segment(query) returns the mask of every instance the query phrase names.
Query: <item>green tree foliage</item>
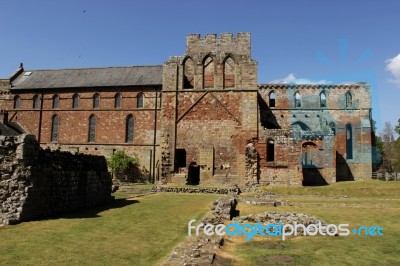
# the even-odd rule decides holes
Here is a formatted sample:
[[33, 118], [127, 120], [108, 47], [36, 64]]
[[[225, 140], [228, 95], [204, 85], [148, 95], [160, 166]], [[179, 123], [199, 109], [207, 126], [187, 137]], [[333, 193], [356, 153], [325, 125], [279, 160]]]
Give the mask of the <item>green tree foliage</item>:
[[374, 159], [373, 157], [374, 162], [378, 168], [380, 167], [382, 163], [383, 151], [383, 144], [382, 140], [380, 136], [375, 136], [375, 150], [374, 148], [373, 153]]
[[119, 150], [114, 153], [113, 154], [107, 161], [108, 167], [111, 168], [116, 178], [122, 181], [131, 181], [129, 180], [131, 169], [139, 167], [139, 163], [138, 159], [127, 155], [123, 150]]
[[383, 152], [381, 169], [386, 172], [393, 172], [394, 170], [393, 168], [395, 160], [396, 150], [395, 152], [394, 133], [394, 129], [390, 122], [385, 122], [383, 130], [380, 136], [382, 140], [383, 148]]
[[[400, 135], [400, 118], [398, 121], [398, 124], [396, 125], [394, 131], [395, 129], [396, 133]], [[400, 136], [396, 139], [399, 140]]]
[[398, 135], [396, 142], [395, 140], [396, 154], [396, 158], [395, 162], [394, 167], [397, 172], [400, 172], [400, 120], [399, 118], [398, 123], [395, 127], [395, 129], [394, 129], [399, 136]]

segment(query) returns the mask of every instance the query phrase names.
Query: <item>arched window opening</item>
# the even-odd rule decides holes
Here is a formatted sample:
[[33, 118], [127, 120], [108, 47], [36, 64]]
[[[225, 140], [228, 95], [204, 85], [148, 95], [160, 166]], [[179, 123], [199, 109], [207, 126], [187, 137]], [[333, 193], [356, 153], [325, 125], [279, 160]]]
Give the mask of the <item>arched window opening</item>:
[[328, 124], [330, 125], [329, 126], [334, 136], [335, 134], [336, 136], [336, 127], [334, 123], [332, 122]]
[[224, 68], [223, 85], [224, 88], [230, 88], [235, 86], [235, 64], [232, 58], [229, 57], [225, 60], [224, 64]]
[[121, 108], [122, 97], [120, 93], [116, 93], [115, 96], [115, 100], [114, 107], [117, 108]]
[[194, 64], [191, 58], [187, 58], [184, 63], [183, 72], [183, 88], [186, 89], [190, 89], [194, 88]]
[[59, 123], [59, 117], [56, 115], [55, 114], [52, 118], [51, 136], [51, 142], [58, 142]]
[[133, 142], [134, 136], [134, 119], [132, 115], [129, 115], [126, 120], [126, 142], [129, 143]]
[[313, 168], [319, 165], [320, 157], [319, 151], [316, 144], [312, 142], [306, 142], [302, 144], [302, 164], [303, 168]]
[[274, 154], [275, 156], [274, 145], [274, 140], [270, 139], [269, 141], [268, 139], [267, 146], [267, 162], [273, 162], [275, 161]]
[[72, 108], [75, 109], [79, 108], [79, 96], [78, 94], [74, 94], [72, 100]]
[[39, 109], [40, 107], [40, 97], [37, 95], [36, 94], [33, 98], [33, 109]]
[[14, 97], [14, 109], [19, 109], [21, 105], [21, 97], [17, 95], [17, 96]]
[[347, 159], [353, 159], [353, 137], [352, 126], [351, 124], [347, 124], [346, 127], [346, 149]]
[[89, 118], [89, 127], [88, 138], [88, 142], [95, 142], [96, 128], [96, 117], [93, 115], [92, 114]]
[[271, 91], [269, 94], [269, 107], [275, 107], [276, 102], [275, 98], [275, 94], [274, 91]]
[[144, 106], [144, 94], [141, 92], [137, 94], [137, 108], [143, 108]]
[[301, 97], [299, 93], [297, 91], [295, 94], [295, 107], [297, 108], [301, 107]]
[[213, 88], [214, 86], [214, 64], [213, 59], [209, 56], [204, 60], [203, 69], [203, 88]]
[[321, 92], [320, 97], [320, 107], [327, 107], [326, 98], [326, 96], [324, 92]]
[[99, 108], [100, 104], [100, 95], [97, 93], [96, 92], [93, 96], [93, 108]]
[[58, 95], [54, 95], [53, 98], [52, 108], [54, 109], [59, 108], [59, 97]]
[[347, 92], [345, 96], [346, 100], [346, 108], [348, 108], [352, 106], [352, 96], [350, 92]]

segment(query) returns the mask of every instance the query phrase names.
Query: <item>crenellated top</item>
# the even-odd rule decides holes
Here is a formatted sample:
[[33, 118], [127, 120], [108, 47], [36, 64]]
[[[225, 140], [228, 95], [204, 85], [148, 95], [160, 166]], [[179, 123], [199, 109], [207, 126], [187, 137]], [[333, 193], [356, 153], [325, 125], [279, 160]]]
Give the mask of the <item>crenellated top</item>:
[[363, 88], [368, 89], [369, 87], [367, 83], [363, 82], [357, 82], [359, 83], [345, 84], [287, 84], [275, 83], [259, 84], [258, 87], [260, 90], [265, 89], [274, 89], [272, 90], [289, 89], [300, 90], [309, 89], [320, 90], [339, 89], [343, 89], [347, 90], [352, 89], [358, 89]]
[[191, 34], [187, 35], [187, 43], [185, 55], [172, 57], [164, 64], [163, 71], [163, 90], [183, 90], [224, 89], [257, 90], [257, 62], [251, 58], [251, 37], [250, 33], [239, 33], [235, 36], [230, 33], [222, 33], [219, 37], [215, 34], [208, 34], [201, 38], [199, 34]]
[[206, 34], [203, 39], [199, 34], [191, 34], [187, 35], [186, 50], [186, 54], [193, 57], [195, 54], [200, 55], [212, 54], [217, 57], [221, 57], [221, 54], [226, 55], [230, 54], [244, 57], [248, 60], [251, 56], [251, 34], [246, 32], [242, 33], [237, 33], [235, 38], [232, 33], [222, 33], [218, 38], [217, 34]]
[[258, 90], [260, 95], [268, 105], [269, 107], [276, 108], [294, 108], [299, 110], [310, 109], [327, 109], [331, 108], [336, 109], [350, 110], [363, 108], [367, 109], [371, 108], [371, 90], [369, 84], [362, 82], [347, 84], [262, 84], [258, 85]]
[[221, 42], [225, 43], [234, 42], [246, 42], [250, 43], [251, 35], [249, 32], [241, 32], [236, 34], [236, 38], [235, 36], [234, 38], [232, 33], [221, 33], [219, 38], [218, 39], [217, 34], [206, 34], [204, 38], [203, 37], [202, 39], [200, 34], [188, 34], [186, 40], [187, 40], [187, 44], [188, 46], [192, 45], [196, 43], [206, 43]]

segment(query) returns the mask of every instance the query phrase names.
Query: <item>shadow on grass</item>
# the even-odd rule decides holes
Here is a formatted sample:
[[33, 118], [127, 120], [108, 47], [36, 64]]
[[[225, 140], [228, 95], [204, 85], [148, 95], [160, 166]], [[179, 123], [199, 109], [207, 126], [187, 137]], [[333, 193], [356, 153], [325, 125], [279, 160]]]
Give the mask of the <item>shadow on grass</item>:
[[136, 200], [130, 200], [123, 198], [118, 198], [120, 199], [115, 199], [110, 202], [103, 205], [90, 208], [73, 211], [66, 212], [66, 213], [55, 214], [48, 217], [44, 217], [36, 219], [34, 220], [38, 221], [43, 220], [66, 219], [72, 219], [91, 218], [95, 218], [102, 217], [98, 214], [100, 213], [109, 210], [122, 208], [133, 204], [140, 203], [140, 201]]

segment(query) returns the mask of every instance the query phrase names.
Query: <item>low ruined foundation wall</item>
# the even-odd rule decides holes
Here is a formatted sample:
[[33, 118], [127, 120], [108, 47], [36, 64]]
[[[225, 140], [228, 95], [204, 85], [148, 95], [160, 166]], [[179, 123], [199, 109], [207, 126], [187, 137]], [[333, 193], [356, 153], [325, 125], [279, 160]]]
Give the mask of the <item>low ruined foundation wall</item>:
[[111, 192], [112, 181], [104, 157], [78, 154], [72, 154], [68, 152], [41, 150], [33, 135], [22, 135], [17, 137], [11, 137], [0, 136], [0, 224], [14, 224], [19, 222], [92, 207], [106, 203], [112, 199]]

